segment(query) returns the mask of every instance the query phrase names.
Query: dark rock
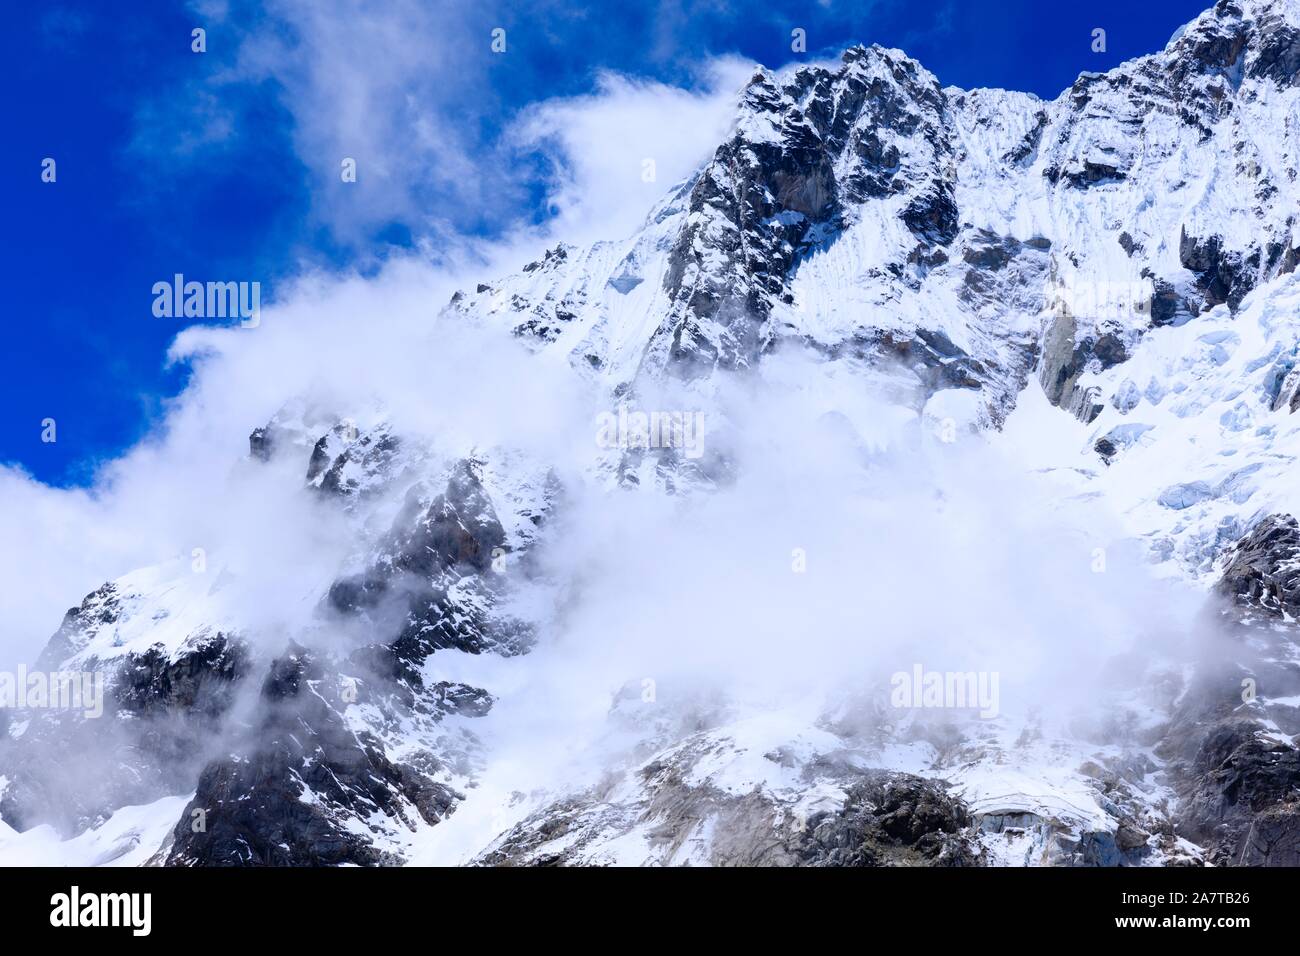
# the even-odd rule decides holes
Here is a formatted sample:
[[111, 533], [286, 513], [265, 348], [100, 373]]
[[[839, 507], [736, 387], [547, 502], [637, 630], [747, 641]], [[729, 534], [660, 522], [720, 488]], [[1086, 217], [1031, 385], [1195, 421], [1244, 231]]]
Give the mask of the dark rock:
[[117, 671], [114, 684], [117, 702], [123, 710], [138, 716], [150, 716], [168, 713], [184, 713], [190, 716], [214, 718], [224, 713], [232, 703], [234, 687], [247, 672], [249, 663], [248, 651], [242, 642], [219, 633], [196, 640], [188, 645], [185, 653], [174, 658], [156, 646], [141, 654], [129, 654]]
[[1091, 421], [1101, 412], [1101, 406], [1095, 402], [1096, 395], [1077, 386], [1078, 380], [1091, 363], [1096, 363], [1099, 369], [1104, 370], [1128, 360], [1128, 353], [1124, 340], [1115, 332], [1105, 331], [1095, 336], [1087, 335], [1075, 343], [1076, 321], [1068, 312], [1062, 312], [1056, 316], [1045, 335], [1039, 370], [1039, 379], [1050, 402], [1070, 411], [1084, 421]]
[[1149, 308], [1152, 325], [1156, 327], [1172, 325], [1181, 314], [1195, 314], [1195, 310], [1180, 296], [1172, 285], [1163, 279], [1154, 278], [1152, 299]]
[[812, 815], [794, 850], [803, 866], [870, 866], [893, 865], [974, 866], [982, 864], [982, 856], [974, 837], [973, 820], [963, 804], [948, 794], [944, 784], [912, 775], [873, 771], [849, 790], [845, 805], [839, 810]]
[[212, 762], [200, 776], [196, 793], [175, 828], [167, 865], [265, 866], [373, 865], [396, 862], [350, 823], [382, 816], [397, 826], [412, 827], [414, 813], [428, 823], [437, 823], [450, 809], [459, 795], [415, 770], [390, 761], [376, 737], [351, 731], [334, 703], [339, 695], [321, 692], [328, 673], [321, 660], [294, 644], [286, 655], [273, 662], [262, 689], [263, 717], [255, 729], [247, 750]]
[[1283, 88], [1300, 84], [1300, 32], [1286, 21], [1280, 11], [1259, 18], [1258, 25], [1260, 37], [1246, 70], [1246, 76], [1271, 79]]
[[[101, 712], [89, 715], [86, 708], [39, 708], [20, 712], [28, 727], [20, 738], [0, 737], [0, 766], [9, 782], [0, 798], [0, 818], [19, 831], [46, 823], [68, 837], [100, 822], [120, 806], [148, 804], [164, 796], [188, 790], [206, 758], [207, 747], [222, 731], [249, 661], [244, 643], [232, 636], [199, 631], [170, 653], [159, 646], [102, 661], [82, 656], [72, 666], [67, 663], [101, 627], [112, 626], [122, 609], [116, 587], [107, 585], [87, 597], [80, 608], [72, 610], [40, 656], [36, 669], [52, 672], [69, 669], [103, 676]], [[93, 775], [94, 787], [85, 783]]]
[[427, 656], [437, 650], [454, 649], [477, 654], [491, 649], [509, 654], [522, 652], [531, 642], [531, 630], [519, 622], [493, 614], [499, 580], [492, 568], [495, 557], [508, 553], [505, 532], [478, 474], [483, 463], [466, 459], [454, 469], [443, 492], [428, 502], [421, 486], [412, 487], [375, 564], [363, 572], [334, 582], [329, 591], [327, 602], [335, 610], [348, 615], [366, 614], [392, 628], [384, 642], [402, 663], [387, 665], [386, 670], [398, 669], [413, 686], [412, 673]]
[[541, 270], [551, 270], [568, 259], [569, 247], [562, 243], [554, 248], [546, 251], [542, 259], [534, 261], [524, 266], [522, 272], [529, 273]]
[[269, 427], [261, 427], [253, 430], [249, 437], [250, 456], [257, 460], [268, 461], [273, 453], [274, 444]]
[[1300, 617], [1300, 524], [1290, 515], [1273, 514], [1266, 517], [1232, 548], [1227, 565], [1217, 586], [1219, 592], [1241, 606], [1279, 617], [1285, 614], [1295, 618]]
[[78, 607], [71, 608], [67, 611], [59, 628], [51, 637], [37, 659], [35, 666], [40, 671], [55, 671], [100, 628], [115, 623], [121, 612], [120, 598], [115, 585], [109, 582], [87, 595]]
[[936, 245], [947, 245], [957, 237], [959, 223], [959, 211], [950, 184], [942, 183], [912, 200], [899, 216], [917, 237]]
[[[780, 137], [758, 136], [743, 122], [691, 185], [688, 200], [690, 218], [675, 240], [663, 285], [674, 306], [652, 338], [649, 354], [688, 379], [717, 368], [749, 367], [772, 347], [775, 333], [767, 324], [775, 303], [790, 303], [789, 281], [808, 250], [833, 241], [843, 232], [846, 205], [900, 195], [907, 197], [899, 217], [924, 246], [947, 245], [960, 229], [953, 181], [947, 170], [953, 155], [943, 90], [912, 61], [886, 49], [859, 47], [845, 52], [843, 69], [810, 68], [781, 79], [759, 70], [742, 94], [741, 110], [759, 123], [778, 121]], [[929, 253], [911, 252], [911, 261], [921, 263]], [[902, 260], [886, 266], [901, 275]], [[864, 61], [879, 70], [859, 70]]]
[[1289, 866], [1300, 865], [1300, 750], [1259, 739], [1259, 726], [1252, 721], [1230, 719], [1214, 727], [1205, 737], [1192, 768], [1197, 783], [1188, 800], [1180, 828], [1189, 838], [1213, 847], [1213, 859], [1223, 864]]
[[495, 700], [491, 695], [482, 689], [463, 684], [444, 681], [439, 681], [430, 688], [439, 705], [445, 712], [474, 717], [485, 716], [490, 710]]
[[1260, 253], [1258, 249], [1247, 253], [1225, 249], [1220, 237], [1197, 238], [1189, 236], [1183, 227], [1179, 245], [1180, 261], [1184, 267], [1197, 274], [1200, 288], [1209, 307], [1225, 302], [1234, 313], [1247, 293], [1253, 288], [1260, 265]]
[[1042, 137], [1043, 132], [1049, 121], [1046, 111], [1040, 110], [1035, 115], [1034, 124], [1018, 144], [1002, 156], [1003, 161], [1009, 164], [1028, 164], [1037, 153]]
[[307, 483], [312, 484], [316, 483], [318, 478], [330, 467], [332, 460], [329, 454], [329, 436], [322, 436], [315, 444], [309, 461], [306, 476]]
[[1010, 237], [998, 237], [988, 233], [981, 233], [966, 249], [963, 254], [963, 259], [967, 264], [979, 269], [994, 271], [1004, 268], [1014, 257], [1020, 244]]
[[1067, 174], [1064, 178], [1077, 188], [1086, 188], [1098, 184], [1117, 181], [1125, 178], [1125, 173], [1118, 166], [1086, 160], [1082, 164], [1082, 168], [1078, 171]]

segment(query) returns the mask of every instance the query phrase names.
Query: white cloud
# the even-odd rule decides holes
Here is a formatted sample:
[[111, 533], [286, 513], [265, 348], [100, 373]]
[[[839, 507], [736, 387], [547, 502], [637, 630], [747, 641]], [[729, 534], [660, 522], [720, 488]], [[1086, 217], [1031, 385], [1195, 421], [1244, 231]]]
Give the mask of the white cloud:
[[[242, 35], [235, 67], [212, 78], [215, 85], [273, 82], [292, 117], [295, 150], [307, 169], [317, 213], [349, 240], [363, 228], [395, 219], [415, 226], [438, 219], [443, 200], [460, 205], [493, 201], [502, 186], [491, 167], [475, 162], [477, 118], [493, 106], [484, 100], [487, 37], [483, 37], [476, 56], [470, 48], [469, 8], [459, 4], [429, 4], [406, 0], [355, 3], [344, 17], [331, 7], [302, 0], [272, 0], [265, 5], [268, 22]], [[339, 173], [345, 157], [357, 161], [357, 182], [344, 184]]]
[[566, 368], [537, 364], [505, 330], [459, 328], [437, 320], [458, 278], [412, 257], [393, 262], [377, 276], [308, 274], [263, 313], [256, 329], [195, 327], [178, 336], [170, 355], [195, 364], [189, 387], [170, 405], [157, 431], [118, 459], [101, 464], [91, 490], [50, 488], [13, 469], [0, 469], [0, 573], [7, 582], [6, 631], [0, 645], [0, 666], [32, 658], [57, 626], [63, 612], [100, 584], [136, 568], [187, 556], [200, 546], [213, 566], [239, 568], [241, 578], [227, 598], [254, 627], [276, 632], [306, 620], [310, 607], [281, 615], [273, 592], [290, 582], [329, 584], [356, 543], [355, 528], [303, 490], [308, 453], [267, 467], [249, 461], [248, 435], [293, 398], [306, 395], [337, 417], [357, 415], [381, 401], [399, 434], [436, 438], [443, 454], [463, 455], [476, 445], [506, 442], [519, 446], [563, 444], [561, 432], [591, 419]]
[[753, 71], [753, 64], [735, 57], [712, 59], [700, 70], [701, 81], [690, 90], [606, 72], [598, 76], [595, 92], [583, 96], [545, 101], [524, 113], [513, 135], [518, 145], [544, 150], [557, 168], [550, 185], [550, 201], [556, 210], [556, 220], [548, 225], [552, 234], [578, 244], [627, 236], [640, 224], [648, 210], [674, 185], [696, 171], [725, 137], [740, 89]]
[[[277, 102], [290, 117], [292, 148], [306, 171], [313, 216], [343, 242], [361, 246], [388, 223], [402, 224], [418, 239], [470, 231], [529, 228], [534, 191], [540, 184], [558, 215], [540, 228], [554, 238], [580, 243], [627, 233], [672, 183], [688, 175], [719, 141], [749, 67], [737, 57], [719, 57], [700, 64], [688, 89], [611, 72], [600, 73], [590, 94], [537, 102], [513, 118], [494, 92], [493, 72], [515, 53], [492, 54], [485, 26], [493, 14], [462, 4], [427, 4], [411, 0], [357, 3], [346, 17], [309, 0], [265, 0], [253, 20], [229, 15], [221, 4], [198, 4], [195, 14], [209, 26], [209, 72], [196, 74], [183, 91], [172, 91], [138, 104], [133, 152], [141, 162], [197, 162], [246, 134], [242, 120]], [[356, 182], [341, 180], [343, 160], [355, 161]], [[645, 159], [655, 161], [655, 182], [642, 180]], [[549, 182], [537, 183], [539, 167], [555, 171]], [[527, 31], [520, 27], [511, 42], [524, 43]]]
[[55, 630], [65, 610], [80, 603], [81, 597], [103, 583], [112, 568], [124, 570], [152, 559], [150, 549], [134, 536], [121, 534], [121, 528], [104, 524], [102, 503], [86, 490], [49, 488], [14, 467], [0, 467], [0, 577], [5, 583], [4, 631], [0, 633], [0, 668], [33, 658]]
[[[187, 153], [235, 133], [222, 92], [239, 83], [275, 80], [294, 118], [296, 146], [305, 163], [320, 165], [319, 213], [344, 235], [375, 219], [423, 217], [428, 231], [420, 247], [425, 260], [396, 259], [375, 279], [307, 273], [293, 288], [280, 289], [257, 330], [194, 328], [179, 334], [170, 357], [194, 361], [196, 373], [154, 434], [117, 460], [102, 463], [93, 487], [85, 490], [47, 488], [14, 468], [1, 471], [0, 526], [9, 542], [35, 542], [34, 548], [5, 547], [0, 570], [13, 583], [9, 629], [0, 654], [31, 657], [57, 625], [63, 611], [105, 580], [208, 542], [235, 539], [229, 520], [239, 494], [260, 494], [232, 484], [232, 470], [247, 452], [247, 435], [291, 397], [310, 391], [334, 392], [341, 410], [380, 391], [396, 413], [427, 430], [479, 431], [478, 442], [509, 421], [545, 435], [546, 421], [568, 386], [543, 376], [498, 342], [494, 367], [481, 360], [482, 343], [432, 335], [433, 319], [454, 290], [513, 270], [557, 238], [573, 241], [628, 233], [674, 180], [685, 177], [721, 136], [743, 66], [734, 60], [707, 63], [692, 91], [605, 73], [589, 95], [545, 102], [526, 112], [506, 136], [509, 149], [542, 149], [553, 159], [555, 220], [541, 225], [520, 225], [496, 242], [458, 234], [419, 201], [445, 186], [467, 203], [492, 193], [495, 174], [473, 154], [482, 145], [461, 137], [445, 107], [452, 92], [477, 82], [472, 69], [445, 50], [435, 59], [412, 37], [458, 29], [421, 3], [382, 5], [346, 21], [327, 16], [313, 3], [277, 0], [267, 10], [280, 28], [239, 35], [219, 3], [201, 11], [211, 25], [209, 44], [233, 33], [240, 45], [234, 69], [214, 76], [190, 102], [198, 111], [169, 142]], [[337, 158], [345, 154], [359, 160], [359, 190], [350, 206], [337, 181]], [[169, 125], [155, 103], [143, 105], [140, 117], [161, 128]], [[641, 182], [641, 159], [656, 160], [657, 182]], [[532, 381], [542, 390], [520, 401]], [[457, 401], [456, 389], [477, 399]]]

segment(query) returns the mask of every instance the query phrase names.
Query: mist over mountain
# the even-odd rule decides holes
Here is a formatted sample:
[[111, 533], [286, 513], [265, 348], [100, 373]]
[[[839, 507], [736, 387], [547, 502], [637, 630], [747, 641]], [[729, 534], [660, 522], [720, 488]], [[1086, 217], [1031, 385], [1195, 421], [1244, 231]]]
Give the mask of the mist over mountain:
[[[834, 61], [746, 73], [719, 138], [630, 232], [584, 243], [593, 226], [627, 218], [570, 210], [581, 243], [551, 244], [515, 270], [515, 246], [488, 254], [496, 272], [399, 260], [372, 277], [307, 276], [248, 329], [189, 328], [172, 347], [196, 372], [156, 435], [110, 466], [93, 492], [55, 491], [5, 470], [6, 588], [25, 597], [3, 665], [39, 674], [103, 675], [102, 714], [30, 701], [0, 706], [0, 862], [146, 865], [1300, 865], [1300, 483], [1300, 184], [1300, 3], [1222, 0], [1150, 55], [1080, 78], [1052, 101], [1008, 90], [948, 88], [902, 50], [855, 46]], [[25, 557], [18, 542], [53, 526], [77, 529], [52, 563]], [[108, 565], [111, 579], [55, 599], [72, 609], [41, 624], [51, 594]], [[534, 117], [548, 131], [577, 121], [562, 110]], [[682, 104], [707, 129], [706, 104]]]

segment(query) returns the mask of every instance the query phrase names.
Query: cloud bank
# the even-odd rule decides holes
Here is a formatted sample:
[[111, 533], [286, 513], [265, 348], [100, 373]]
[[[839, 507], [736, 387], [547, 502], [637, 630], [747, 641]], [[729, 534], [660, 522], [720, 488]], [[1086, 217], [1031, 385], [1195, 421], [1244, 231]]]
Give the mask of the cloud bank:
[[[0, 551], [0, 570], [11, 592], [0, 665], [33, 658], [68, 607], [101, 583], [135, 568], [240, 538], [230, 517], [276, 495], [240, 471], [250, 429], [262, 424], [289, 398], [308, 392], [329, 395], [341, 410], [382, 398], [401, 423], [425, 434], [468, 435], [487, 443], [506, 421], [519, 438], [548, 436], [547, 412], [570, 385], [540, 376], [508, 342], [475, 343], [436, 331], [436, 315], [455, 290], [518, 268], [548, 244], [629, 233], [671, 182], [690, 174], [728, 123], [743, 65], [727, 58], [703, 65], [698, 85], [685, 89], [605, 72], [587, 94], [540, 103], [516, 117], [495, 147], [468, 133], [494, 106], [469, 96], [482, 80], [453, 57], [433, 61], [411, 38], [422, 31], [468, 29], [462, 22], [435, 18], [427, 4], [403, 3], [370, 10], [361, 27], [323, 15], [314, 4], [286, 2], [265, 5], [271, 28], [241, 34], [224, 3], [198, 5], [214, 39], [237, 44], [233, 63], [197, 80], [164, 108], [157, 100], [140, 106], [135, 150], [160, 149], [165, 141], [197, 160], [194, 144], [235, 136], [248, 89], [270, 84], [293, 119], [295, 147], [319, 184], [317, 217], [343, 238], [396, 219], [424, 226], [417, 248], [393, 257], [380, 271], [326, 273], [305, 265], [299, 280], [279, 288], [258, 329], [193, 328], [179, 332], [167, 360], [191, 363], [194, 372], [184, 393], [169, 401], [153, 433], [118, 459], [99, 463], [91, 487], [62, 489], [42, 485], [14, 465], [0, 465], [0, 529], [9, 545]], [[459, 231], [438, 210], [499, 203], [516, 211], [530, 171], [511, 162], [527, 152], [544, 168], [543, 202], [555, 215], [539, 223], [522, 216], [496, 239]], [[276, 522], [244, 525], [246, 551], [270, 548]], [[357, 192], [338, 189], [338, 156], [358, 159]], [[653, 181], [642, 178], [645, 158], [657, 164]]]

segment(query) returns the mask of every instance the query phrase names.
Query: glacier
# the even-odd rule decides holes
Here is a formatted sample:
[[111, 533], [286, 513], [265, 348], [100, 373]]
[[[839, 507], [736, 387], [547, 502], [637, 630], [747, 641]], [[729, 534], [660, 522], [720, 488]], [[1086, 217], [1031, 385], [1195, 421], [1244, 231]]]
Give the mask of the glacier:
[[[1300, 432], [1300, 2], [1220, 0], [1155, 53], [1079, 79], [1053, 101], [1014, 91], [949, 88], [901, 50], [854, 46], [836, 63], [756, 70], [738, 95], [730, 132], [694, 174], [671, 188], [631, 235], [584, 246], [557, 243], [517, 271], [460, 290], [429, 319], [427, 390], [412, 395], [366, 375], [280, 398], [249, 430], [246, 454], [229, 462], [232, 500], [254, 504], [229, 536], [247, 546], [178, 555], [107, 581], [69, 611], [33, 666], [106, 674], [104, 718], [40, 708], [0, 712], [0, 861], [119, 865], [1300, 865], [1300, 484], [1294, 479]], [[997, 712], [891, 705], [890, 674], [916, 669], [991, 676], [1000, 689]], [[598, 441], [602, 416], [698, 415], [698, 443]], [[510, 348], [504, 379], [474, 370]], [[452, 365], [470, 369], [464, 381], [438, 382]]]

